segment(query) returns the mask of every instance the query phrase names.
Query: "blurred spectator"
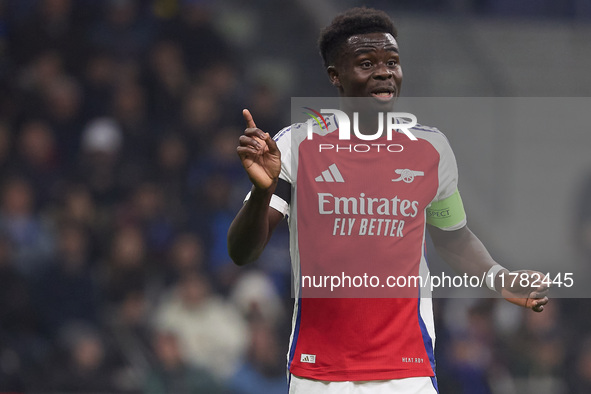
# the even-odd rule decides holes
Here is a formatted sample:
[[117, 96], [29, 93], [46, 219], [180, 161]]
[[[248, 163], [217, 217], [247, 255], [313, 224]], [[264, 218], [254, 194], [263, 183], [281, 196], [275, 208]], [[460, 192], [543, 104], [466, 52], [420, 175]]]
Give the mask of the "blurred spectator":
[[63, 178], [57, 160], [57, 148], [55, 139], [52, 131], [46, 122], [33, 120], [23, 124], [19, 135], [18, 148], [18, 153], [14, 165], [14, 172], [20, 174], [30, 180], [31, 184], [35, 193], [36, 208], [42, 207], [53, 201], [57, 194], [60, 182]]
[[178, 134], [171, 133], [163, 135], [157, 147], [156, 162], [152, 174], [152, 178], [158, 183], [165, 198], [166, 209], [177, 222], [185, 224], [187, 220], [186, 214], [187, 210], [186, 203], [188, 200], [188, 187], [187, 183], [188, 173], [189, 150], [184, 139]]
[[0, 342], [1, 346], [0, 347], [0, 388], [5, 392], [24, 392], [26, 385], [26, 378], [22, 372], [23, 368], [22, 367], [20, 356], [12, 347], [12, 343], [5, 344]]
[[41, 272], [36, 285], [37, 303], [42, 316], [45, 331], [54, 336], [60, 329], [64, 325], [71, 321], [84, 321], [94, 325], [98, 323], [100, 299], [99, 287], [89, 260], [89, 239], [85, 228], [78, 223], [70, 222], [63, 222], [58, 229], [57, 252], [52, 262]]
[[157, 184], [150, 182], [144, 182], [131, 191], [128, 204], [123, 206], [119, 215], [119, 223], [127, 225], [131, 224], [140, 228], [143, 234], [148, 250], [146, 252], [158, 259], [162, 258], [165, 252], [169, 247], [173, 239], [175, 231], [175, 223], [173, 223], [173, 218], [165, 209], [166, 207], [162, 190]]
[[23, 68], [19, 74], [16, 82], [20, 93], [11, 99], [17, 99], [17, 115], [27, 118], [29, 117], [34, 118], [46, 115], [44, 94], [49, 91], [51, 87], [59, 79], [64, 77], [65, 73], [63, 58], [58, 52], [50, 50], [45, 50], [40, 52], [27, 64], [22, 66]]
[[172, 332], [168, 331], [159, 331], [154, 335], [153, 344], [157, 359], [157, 365], [147, 378], [144, 389], [144, 394], [163, 394], [167, 393], [184, 394], [195, 394], [204, 393], [213, 394], [226, 392], [218, 381], [212, 374], [201, 368], [189, 364], [183, 354], [178, 336]]
[[222, 379], [228, 377], [233, 373], [246, 348], [247, 337], [247, 329], [244, 319], [234, 306], [213, 293], [207, 277], [196, 271], [185, 274], [169, 294], [163, 298], [155, 313], [155, 322], [157, 330], [171, 331], [177, 333], [183, 356], [193, 365], [198, 366], [209, 371], [217, 377]]
[[104, 14], [103, 18], [95, 19], [95, 25], [91, 28], [90, 40], [95, 47], [103, 50], [107, 50], [118, 59], [137, 58], [145, 54], [154, 36], [154, 32], [150, 16], [142, 6], [143, 2], [136, 0], [108, 0], [100, 3]]
[[568, 373], [570, 377], [569, 392], [571, 394], [582, 394], [591, 392], [591, 336], [587, 335], [583, 340], [577, 343], [577, 348], [575, 352], [575, 361], [573, 370]]
[[62, 329], [61, 338], [65, 352], [63, 359], [56, 358], [53, 363], [48, 363], [45, 379], [40, 379], [32, 383], [36, 392], [49, 392], [106, 393], [119, 391], [114, 376], [113, 367], [107, 362], [107, 348], [99, 331], [91, 325], [73, 322]]
[[11, 157], [13, 140], [11, 127], [5, 122], [0, 122], [0, 177], [4, 180], [8, 172], [8, 170], [12, 163]]
[[201, 234], [205, 234], [209, 247], [207, 268], [214, 276], [216, 284], [220, 286], [222, 291], [227, 291], [241, 273], [238, 267], [232, 263], [228, 255], [226, 241], [227, 231], [233, 219], [232, 215], [234, 208], [231, 204], [232, 186], [229, 179], [220, 173], [212, 173], [202, 185], [204, 195], [197, 201], [193, 222], [194, 229]]
[[40, 0], [36, 2], [33, 13], [21, 22], [16, 24], [10, 35], [11, 53], [17, 65], [21, 66], [30, 62], [41, 52], [47, 50], [56, 51], [65, 61], [67, 69], [71, 72], [78, 73], [84, 61], [87, 47], [85, 42], [86, 36], [86, 27], [88, 23], [85, 12], [90, 10], [77, 6], [76, 1], [68, 0]]
[[[489, 375], [493, 370], [494, 361], [493, 348], [495, 338], [492, 321], [491, 306], [489, 300], [480, 300], [480, 303], [475, 302], [466, 310], [467, 316], [465, 324], [456, 326], [451, 333], [448, 346], [447, 364], [444, 368], [452, 383], [453, 392], [467, 394], [493, 394], [489, 382]], [[456, 307], [461, 306], [459, 303]]]
[[225, 112], [213, 93], [201, 86], [192, 86], [184, 100], [181, 116], [181, 123], [179, 127], [182, 132], [184, 139], [187, 141], [191, 157], [197, 157], [197, 155], [207, 151], [206, 147], [210, 145], [211, 138], [217, 133], [220, 128], [222, 121], [222, 116]]
[[173, 284], [177, 283], [182, 279], [185, 274], [189, 274], [194, 271], [200, 271], [205, 269], [205, 247], [200, 237], [196, 234], [188, 232], [184, 232], [177, 235], [169, 252], [169, 256], [166, 260], [166, 266], [164, 267], [165, 275], [165, 285], [168, 287]]
[[100, 216], [93, 198], [89, 190], [85, 185], [79, 184], [66, 184], [63, 189], [59, 201], [59, 205], [55, 212], [56, 220], [61, 221], [72, 222], [84, 227], [90, 234], [95, 241], [98, 237], [97, 231], [101, 230], [101, 221], [106, 215]]
[[113, 205], [122, 196], [122, 185], [120, 184], [118, 164], [120, 159], [120, 151], [122, 143], [122, 133], [118, 124], [110, 118], [97, 118], [88, 123], [83, 133], [82, 138], [79, 164], [75, 171], [75, 180], [86, 184], [100, 208]]
[[177, 43], [170, 41], [159, 41], [152, 48], [150, 54], [150, 60], [148, 72], [146, 76], [145, 83], [148, 89], [150, 101], [149, 105], [152, 118], [160, 125], [173, 124], [180, 116], [182, 105], [190, 79], [186, 69], [185, 63], [182, 50]]
[[36, 329], [37, 321], [37, 317], [34, 311], [32, 301], [30, 283], [15, 269], [13, 258], [13, 251], [10, 239], [4, 233], [0, 233], [0, 321], [2, 321], [0, 328], [0, 338], [18, 337], [23, 334], [30, 333]]
[[232, 222], [234, 213], [241, 204], [244, 198], [244, 191], [249, 189], [246, 183], [247, 179], [242, 174], [243, 170], [239, 162], [235, 161], [236, 153], [235, 143], [238, 133], [235, 128], [226, 127], [211, 137], [208, 151], [200, 156], [192, 163], [189, 175], [189, 190], [194, 194], [194, 210], [193, 225], [196, 230], [207, 237], [210, 251], [208, 264], [208, 268], [216, 277], [222, 288], [228, 289], [238, 273], [234, 264], [229, 259], [226, 242], [227, 230]]
[[151, 290], [151, 284], [158, 279], [150, 275], [150, 271], [151, 265], [148, 260], [148, 256], [146, 252], [146, 242], [140, 228], [135, 226], [124, 226], [116, 231], [113, 237], [110, 249], [110, 253], [104, 265], [103, 289], [108, 302], [107, 306], [112, 307], [118, 304], [124, 300], [126, 295], [131, 291], [143, 292]]
[[7, 8], [6, 1], [0, 1], [0, 81], [2, 81], [6, 78], [8, 70], [8, 64], [10, 57], [8, 52], [9, 38], [9, 24], [7, 12]]
[[266, 274], [255, 270], [252, 270], [240, 276], [233, 288], [230, 297], [234, 304], [238, 306], [244, 316], [251, 320], [261, 320], [273, 325], [280, 325], [283, 321], [285, 314], [281, 298], [278, 293], [273, 283]]
[[117, 79], [117, 73], [118, 65], [113, 57], [105, 51], [98, 51], [90, 54], [87, 63], [86, 63], [82, 82], [85, 95], [83, 115], [86, 119], [107, 116], [110, 114], [112, 100]]
[[252, 97], [250, 98], [251, 104], [249, 108], [254, 117], [256, 116], [257, 127], [268, 132], [272, 135], [278, 132], [289, 123], [289, 114], [285, 114], [285, 108], [289, 108], [289, 105], [283, 102], [277, 92], [270, 86], [264, 83], [258, 83], [253, 90]]
[[245, 101], [252, 102], [254, 98], [246, 96], [251, 94], [249, 90], [245, 85], [240, 83], [241, 77], [241, 71], [237, 66], [237, 64], [225, 59], [220, 59], [213, 62], [197, 74], [196, 80], [198, 85], [211, 94], [223, 109], [225, 122], [232, 124], [243, 124], [243, 119], [241, 110]]
[[[184, 0], [180, 2], [181, 8], [176, 18], [164, 23], [162, 37], [178, 43], [182, 49], [187, 61], [189, 72], [194, 75], [200, 70], [218, 60], [230, 58], [230, 48], [223, 38], [218, 34], [214, 26], [213, 19], [213, 10], [214, 2], [211, 0], [203, 0], [199, 1], [189, 0]], [[208, 54], [204, 57], [202, 54]]]
[[52, 81], [43, 93], [44, 108], [46, 108], [45, 115], [60, 147], [60, 161], [65, 162], [74, 162], [79, 151], [80, 145], [80, 133], [83, 123], [82, 116], [83, 94], [81, 87], [75, 79], [70, 77], [61, 77]]
[[284, 394], [287, 390], [287, 379], [285, 373], [285, 351], [279, 345], [278, 335], [273, 326], [260, 319], [254, 319], [250, 325], [250, 343], [247, 355], [243, 363], [232, 377], [231, 382], [232, 392], [236, 394], [257, 394], [261, 393], [270, 394]]
[[0, 374], [0, 390], [7, 391], [24, 391], [27, 377], [26, 372], [34, 362], [34, 354], [43, 355], [43, 349], [35, 338], [39, 333], [38, 327], [39, 319], [32, 302], [31, 285], [16, 269], [14, 265], [11, 241], [5, 234], [0, 233], [0, 323]]
[[126, 340], [119, 343], [128, 348], [134, 348], [145, 351], [150, 342], [149, 313], [150, 311], [148, 303], [143, 292], [135, 290], [131, 290], [124, 295], [122, 300], [113, 312], [111, 322], [117, 330], [117, 335]]
[[106, 311], [105, 324], [114, 349], [114, 358], [121, 367], [118, 374], [118, 381], [127, 392], [139, 392], [142, 388], [153, 363], [153, 353], [151, 349], [151, 336], [149, 315], [151, 312], [148, 300], [143, 292], [132, 289], [126, 293], [121, 301]]
[[114, 95], [112, 112], [114, 119], [119, 126], [122, 134], [122, 139], [120, 155], [118, 166], [119, 177], [128, 190], [132, 189], [149, 176], [148, 171], [151, 167], [152, 161], [155, 151], [155, 125], [150, 122], [148, 117], [146, 91], [142, 86], [131, 80], [123, 80], [117, 87]]
[[47, 263], [51, 256], [55, 245], [51, 236], [51, 224], [34, 212], [34, 193], [29, 182], [22, 178], [9, 178], [3, 183], [0, 205], [0, 231], [4, 232], [10, 239], [14, 246], [15, 254], [15, 266], [22, 274], [31, 278], [39, 268]]
[[[112, 209], [106, 208], [100, 208], [96, 203], [88, 187], [81, 183], [66, 183], [60, 189], [60, 194], [56, 204], [52, 207], [50, 213], [55, 223], [70, 222], [82, 227], [86, 233], [89, 240], [89, 249], [88, 251], [89, 261], [95, 269], [98, 261], [104, 257], [104, 251], [108, 250], [110, 243], [112, 234], [111, 233], [114, 220], [111, 213]], [[93, 271], [96, 275], [97, 271]]]
[[88, 227], [92, 227], [96, 219], [96, 208], [92, 197], [88, 189], [83, 185], [70, 185], [66, 190], [63, 197], [63, 210], [61, 213], [60, 217], [66, 220], [70, 220]]
[[150, 152], [144, 148], [152, 143], [152, 138], [151, 129], [147, 119], [146, 94], [144, 88], [133, 80], [125, 80], [117, 86], [113, 100], [113, 105], [112, 112], [115, 119], [121, 127], [128, 152], [137, 157], [140, 155], [148, 155]]
[[560, 315], [561, 307], [561, 299], [556, 299], [545, 307], [544, 315], [528, 313], [524, 315], [523, 325], [518, 332], [506, 341], [509, 347], [506, 352], [510, 361], [508, 365], [516, 379], [518, 392], [533, 392], [547, 394], [555, 394], [566, 393], [566, 386], [564, 378], [567, 372], [565, 368], [568, 332]]
[[207, 151], [200, 155], [196, 156], [191, 165], [189, 177], [189, 187], [195, 193], [199, 192], [203, 186], [213, 174], [218, 177], [220, 176], [232, 183], [232, 188], [229, 197], [231, 201], [241, 203], [244, 197], [244, 191], [249, 189], [246, 183], [243, 174], [243, 169], [240, 162], [236, 163], [236, 141], [240, 134], [240, 129], [233, 126], [227, 126], [216, 130], [207, 143], [208, 147]]

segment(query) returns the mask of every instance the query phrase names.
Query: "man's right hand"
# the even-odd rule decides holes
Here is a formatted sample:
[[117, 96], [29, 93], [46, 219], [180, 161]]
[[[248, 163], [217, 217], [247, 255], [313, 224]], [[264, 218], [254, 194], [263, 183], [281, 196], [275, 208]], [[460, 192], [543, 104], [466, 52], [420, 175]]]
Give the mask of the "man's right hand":
[[253, 185], [258, 189], [267, 190], [276, 184], [281, 168], [281, 154], [275, 142], [268, 133], [261, 132], [257, 127], [248, 109], [243, 109], [243, 115], [247, 125], [243, 135], [240, 136], [237, 152], [246, 171]]

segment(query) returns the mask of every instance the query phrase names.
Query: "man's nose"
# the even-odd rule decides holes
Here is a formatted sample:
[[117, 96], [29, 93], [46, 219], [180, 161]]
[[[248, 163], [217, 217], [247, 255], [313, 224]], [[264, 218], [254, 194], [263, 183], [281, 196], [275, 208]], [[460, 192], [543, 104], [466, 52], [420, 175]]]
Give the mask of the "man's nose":
[[377, 66], [374, 72], [373, 77], [377, 79], [387, 79], [392, 78], [393, 74], [393, 71], [385, 64], [382, 63], [378, 65]]

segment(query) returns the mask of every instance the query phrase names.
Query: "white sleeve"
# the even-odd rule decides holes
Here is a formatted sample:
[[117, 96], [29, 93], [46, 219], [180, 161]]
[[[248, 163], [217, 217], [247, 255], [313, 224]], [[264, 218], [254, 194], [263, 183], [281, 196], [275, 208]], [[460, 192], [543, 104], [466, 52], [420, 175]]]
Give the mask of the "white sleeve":
[[439, 171], [439, 182], [437, 194], [434, 201], [438, 201], [443, 200], [455, 193], [458, 188], [458, 171], [456, 159], [451, 147], [448, 141], [442, 133], [441, 138], [442, 142], [436, 147], [440, 154]]
[[439, 184], [436, 196], [427, 208], [427, 223], [444, 230], [456, 230], [465, 226], [467, 222], [464, 208], [458, 188], [458, 171], [456, 159], [451, 147], [447, 139], [443, 134], [439, 133], [433, 142], [440, 156], [438, 171]]

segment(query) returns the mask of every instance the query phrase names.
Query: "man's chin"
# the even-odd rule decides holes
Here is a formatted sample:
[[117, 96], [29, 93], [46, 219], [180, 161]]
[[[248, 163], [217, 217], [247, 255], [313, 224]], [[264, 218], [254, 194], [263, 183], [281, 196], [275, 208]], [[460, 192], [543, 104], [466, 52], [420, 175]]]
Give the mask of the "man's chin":
[[378, 96], [374, 95], [370, 96], [370, 100], [366, 100], [369, 106], [368, 109], [383, 112], [392, 111], [397, 97], [392, 94], [388, 97]]

